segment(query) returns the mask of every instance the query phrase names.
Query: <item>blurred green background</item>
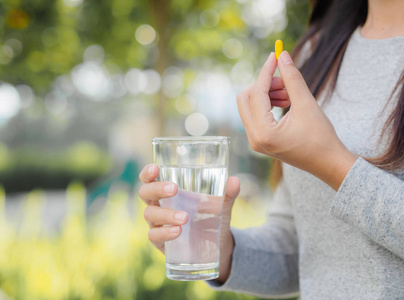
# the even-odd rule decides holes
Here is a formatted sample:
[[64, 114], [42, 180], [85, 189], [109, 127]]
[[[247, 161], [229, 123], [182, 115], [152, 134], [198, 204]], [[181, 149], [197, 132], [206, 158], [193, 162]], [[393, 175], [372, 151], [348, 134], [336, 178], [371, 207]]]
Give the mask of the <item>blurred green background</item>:
[[1, 0], [0, 5], [0, 186], [0, 299], [258, 299], [252, 297], [213, 291], [203, 282], [174, 282], [165, 278], [164, 256], [147, 243], [148, 228], [142, 216], [144, 207], [137, 195], [139, 170], [151, 160], [151, 138], [156, 136], [179, 135], [225, 135], [231, 137], [230, 174], [242, 178], [241, 192], [234, 209], [233, 226], [244, 227], [259, 224], [265, 220], [265, 209], [270, 205], [271, 191], [267, 181], [272, 161], [251, 151], [237, 110], [235, 99], [236, 94], [253, 82], [277, 39], [283, 39], [285, 49], [290, 51], [307, 26], [308, 2], [300, 0], [111, 0], [107, 1], [75, 0]]

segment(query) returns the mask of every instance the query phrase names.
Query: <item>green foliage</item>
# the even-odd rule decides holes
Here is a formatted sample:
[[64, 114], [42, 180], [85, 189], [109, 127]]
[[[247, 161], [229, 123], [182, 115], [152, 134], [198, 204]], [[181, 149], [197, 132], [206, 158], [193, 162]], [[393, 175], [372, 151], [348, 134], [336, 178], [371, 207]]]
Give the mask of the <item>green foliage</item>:
[[287, 0], [287, 12], [288, 24], [286, 32], [284, 39], [284, 44], [286, 49], [290, 51], [293, 49], [294, 45], [299, 38], [306, 32], [307, 28], [308, 20], [307, 16], [309, 15], [309, 7], [307, 1], [293, 0]]
[[[85, 300], [105, 300], [109, 299], [124, 300], [128, 299], [151, 300], [185, 299], [194, 300], [254, 300], [259, 298], [228, 292], [217, 292], [207, 286], [203, 281], [192, 282], [169, 281], [165, 276], [165, 267], [164, 256], [147, 241], [148, 226], [143, 217], [144, 204], [138, 199], [129, 199], [127, 194], [120, 192], [110, 195], [105, 209], [88, 220], [85, 215], [85, 188], [79, 184], [73, 182], [66, 191], [68, 210], [58, 234], [49, 237], [42, 223], [42, 206], [44, 202], [44, 195], [40, 190], [29, 193], [23, 207], [23, 220], [19, 227], [12, 222], [6, 221], [4, 208], [5, 196], [4, 190], [0, 188], [0, 254], [0, 287], [11, 299], [50, 300]], [[238, 225], [250, 225], [262, 218], [257, 211], [240, 199], [236, 205], [235, 210]], [[128, 201], [133, 206], [135, 210], [128, 210]]]
[[[131, 1], [123, 0], [99, 1], [86, 1], [76, 7], [69, 7], [65, 1], [31, 0], [5, 0], [0, 3], [0, 25], [0, 41], [14, 49], [14, 58], [8, 63], [0, 65], [0, 76], [3, 80], [14, 84], [25, 83], [31, 86], [40, 93], [45, 94], [50, 84], [57, 76], [68, 73], [73, 67], [81, 62], [84, 50], [91, 44], [101, 44], [105, 50], [107, 62], [112, 63], [125, 70], [131, 67], [152, 67], [159, 63], [153, 58], [155, 45], [147, 46], [141, 45], [135, 38], [136, 29], [142, 24], [151, 24], [159, 33], [159, 40], [156, 44], [163, 47], [165, 53], [160, 52], [159, 56], [167, 56], [165, 67], [200, 56], [208, 56], [217, 63], [235, 62], [222, 54], [222, 44], [228, 37], [238, 37], [246, 47], [253, 47], [258, 53], [268, 53], [279, 34], [275, 34], [261, 40], [251, 35], [252, 28], [246, 25], [242, 18], [243, 5], [234, 1], [214, 0], [207, 1], [185, 0], [170, 1], [150, 0]], [[285, 39], [291, 41], [290, 47], [306, 28], [301, 24], [306, 22], [308, 6], [306, 1], [287, 0], [288, 27], [282, 35]], [[206, 21], [203, 25], [200, 21], [207, 9], [217, 14], [218, 23]], [[13, 38], [21, 43], [22, 49], [18, 50], [18, 45], [9, 42]], [[246, 52], [243, 57], [249, 57]], [[217, 18], [210, 16], [210, 20]]]
[[[198, 103], [193, 103], [189, 88], [201, 72], [214, 70], [229, 73], [239, 60], [247, 65], [247, 80], [252, 80], [273, 47], [275, 39], [282, 38], [286, 49], [290, 51], [304, 31], [308, 12], [307, 1], [286, 0], [286, 29], [273, 29], [262, 35], [256, 33], [266, 28], [259, 28], [246, 21], [246, 14], [257, 1], [250, 0], [238, 1], [216, 0], [112, 0], [108, 1], [72, 0], [0, 0], [0, 79], [13, 85], [26, 84], [34, 89], [36, 97], [0, 130], [0, 140], [13, 149], [23, 149], [11, 154], [13, 166], [8, 168], [7, 175], [0, 173], [0, 179], [9, 191], [12, 184], [17, 188], [17, 182], [24, 189], [32, 188], [36, 184], [43, 187], [64, 186], [73, 175], [86, 183], [97, 174], [101, 174], [105, 168], [80, 168], [84, 172], [81, 176], [76, 169], [68, 169], [65, 162], [67, 154], [61, 150], [80, 140], [89, 140], [101, 147], [107, 148], [109, 130], [135, 102], [143, 102], [154, 110], [153, 119], [158, 125], [158, 134], [164, 135], [169, 119], [182, 123], [186, 115], [196, 111]], [[164, 88], [150, 95], [128, 93], [120, 98], [105, 98], [102, 102], [92, 101], [75, 87], [70, 75], [73, 69], [83, 63], [83, 55], [90, 45], [100, 45], [105, 53], [99, 64], [108, 71], [108, 76], [121, 76], [121, 85], [125, 74], [130, 68], [155, 69], [163, 80], [165, 72], [171, 66], [182, 71], [183, 88], [178, 95], [171, 96], [164, 93]], [[138, 28], [144, 24], [151, 25], [157, 36], [149, 42], [143, 44], [136, 36]], [[272, 11], [284, 0], [279, 0], [265, 10]], [[74, 164], [84, 164], [82, 156], [76, 155]], [[271, 17], [283, 19], [283, 11]], [[57, 105], [66, 106], [58, 114]], [[239, 43], [240, 53], [234, 50]], [[276, 25], [269, 22], [268, 29]], [[54, 167], [38, 168], [50, 164]]]
[[66, 188], [69, 183], [73, 180], [78, 180], [86, 184], [90, 183], [101, 176], [107, 174], [111, 169], [111, 161], [109, 156], [102, 150], [93, 144], [88, 142], [79, 142], [64, 150], [56, 152], [48, 150], [31, 148], [23, 148], [10, 150], [4, 145], [0, 143], [0, 184], [5, 187], [7, 192], [28, 191], [35, 188], [60, 189]]

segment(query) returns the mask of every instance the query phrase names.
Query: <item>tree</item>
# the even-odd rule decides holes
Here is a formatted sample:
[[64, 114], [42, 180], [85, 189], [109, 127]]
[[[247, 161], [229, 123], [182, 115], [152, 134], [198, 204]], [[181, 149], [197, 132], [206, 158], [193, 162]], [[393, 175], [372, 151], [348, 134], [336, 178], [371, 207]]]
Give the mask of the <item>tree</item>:
[[[4, 17], [0, 22], [5, 24], [0, 32], [0, 39], [4, 45], [0, 53], [0, 76], [3, 81], [15, 84], [26, 84], [33, 88], [40, 98], [44, 98], [49, 92], [51, 86], [58, 77], [67, 74], [83, 61], [83, 55], [88, 47], [95, 44], [100, 45], [105, 53], [104, 62], [111, 74], [123, 73], [132, 68], [156, 70], [161, 77], [169, 66], [176, 66], [187, 72], [184, 81], [184, 90], [191, 84], [193, 79], [206, 62], [211, 66], [219, 65], [228, 70], [238, 61], [247, 60], [257, 69], [272, 49], [274, 40], [282, 37], [288, 50], [304, 30], [303, 24], [307, 15], [307, 3], [293, 0], [287, 1], [287, 17], [285, 13], [283, 0], [262, 1], [258, 0], [229, 1], [219, 0], [142, 0], [132, 1], [122, 0], [100, 1], [66, 0], [53, 1], [39, 0], [4, 0], [0, 5], [0, 11]], [[160, 131], [163, 135], [167, 116], [176, 112], [172, 109], [172, 99], [181, 95], [167, 95], [161, 87], [149, 100], [157, 113]]]

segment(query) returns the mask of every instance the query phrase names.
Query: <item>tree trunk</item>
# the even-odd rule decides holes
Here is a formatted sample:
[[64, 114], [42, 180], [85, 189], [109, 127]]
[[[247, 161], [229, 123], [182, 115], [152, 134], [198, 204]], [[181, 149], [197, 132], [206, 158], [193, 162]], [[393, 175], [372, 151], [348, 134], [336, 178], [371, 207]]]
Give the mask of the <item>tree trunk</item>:
[[[164, 0], [149, 0], [149, 4], [152, 16], [154, 20], [154, 27], [157, 32], [159, 36], [159, 40], [157, 45], [159, 52], [159, 58], [155, 66], [158, 73], [159, 73], [161, 77], [165, 69], [169, 66], [168, 45], [170, 38], [170, 34], [168, 29], [169, 17], [170, 1]], [[157, 96], [158, 97], [156, 110], [158, 126], [158, 132], [159, 136], [164, 136], [166, 132], [165, 131], [167, 99], [164, 94], [162, 88], [161, 88]]]

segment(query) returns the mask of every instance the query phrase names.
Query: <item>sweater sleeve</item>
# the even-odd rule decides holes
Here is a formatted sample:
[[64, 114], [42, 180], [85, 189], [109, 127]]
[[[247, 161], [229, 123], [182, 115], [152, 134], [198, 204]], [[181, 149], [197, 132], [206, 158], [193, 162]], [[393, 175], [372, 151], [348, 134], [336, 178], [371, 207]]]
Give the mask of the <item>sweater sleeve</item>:
[[298, 244], [295, 226], [290, 199], [290, 193], [282, 181], [276, 191], [273, 204], [268, 213], [268, 219], [266, 223], [261, 226], [244, 229], [238, 229], [232, 228], [232, 232], [235, 242], [235, 247], [233, 251], [231, 271], [228, 279], [223, 285], [216, 281], [208, 281], [208, 284], [216, 290], [238, 292], [266, 298], [280, 298], [279, 296], [293, 297], [298, 295], [299, 282], [298, 281]]
[[338, 191], [331, 207], [331, 215], [359, 229], [377, 243], [401, 258], [404, 259], [404, 181], [392, 174], [378, 168], [361, 158], [359, 158], [348, 173], [345, 178]]

